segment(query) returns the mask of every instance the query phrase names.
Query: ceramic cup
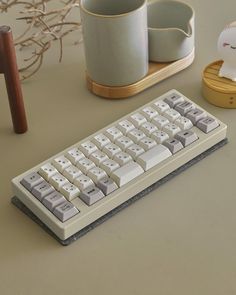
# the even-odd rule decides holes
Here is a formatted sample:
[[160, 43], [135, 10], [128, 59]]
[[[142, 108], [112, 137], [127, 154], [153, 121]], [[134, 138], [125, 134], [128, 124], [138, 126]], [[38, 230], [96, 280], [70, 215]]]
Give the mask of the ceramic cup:
[[148, 68], [148, 42], [147, 19], [147, 0], [141, 0], [80, 0], [80, 7], [84, 44], [87, 73], [92, 80], [100, 84], [110, 86], [123, 86], [131, 84], [141, 79], [147, 74]]
[[148, 4], [148, 27], [149, 49], [149, 60], [156, 62], [168, 62], [180, 59], [191, 53], [194, 48], [194, 11], [190, 6], [182, 2], [174, 1], [158, 1], [154, 0]]

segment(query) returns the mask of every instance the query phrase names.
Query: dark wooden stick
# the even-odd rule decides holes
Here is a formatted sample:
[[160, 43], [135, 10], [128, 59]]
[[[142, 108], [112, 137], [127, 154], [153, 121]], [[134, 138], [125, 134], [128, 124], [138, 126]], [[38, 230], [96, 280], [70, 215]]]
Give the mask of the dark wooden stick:
[[12, 118], [13, 125], [15, 133], [23, 133], [27, 131], [27, 123], [24, 105], [22, 91], [19, 76], [17, 65], [16, 56], [13, 40], [12, 33], [10, 27], [6, 26], [0, 26], [0, 72], [4, 74], [8, 95], [9, 102]]

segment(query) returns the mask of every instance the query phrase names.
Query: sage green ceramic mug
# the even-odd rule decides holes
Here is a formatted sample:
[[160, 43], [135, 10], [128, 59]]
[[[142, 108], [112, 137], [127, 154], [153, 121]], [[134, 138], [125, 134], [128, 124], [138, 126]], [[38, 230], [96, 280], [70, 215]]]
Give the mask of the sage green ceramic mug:
[[97, 83], [108, 86], [125, 86], [136, 82], [141, 79], [147, 74], [148, 68], [148, 42], [147, 19], [147, 0], [80, 0], [80, 7], [84, 44], [87, 73], [90, 78]]
[[148, 26], [149, 48], [149, 60], [156, 62], [168, 62], [180, 59], [191, 53], [194, 48], [194, 11], [192, 7], [182, 2], [170, 0], [153, 0], [148, 3]]

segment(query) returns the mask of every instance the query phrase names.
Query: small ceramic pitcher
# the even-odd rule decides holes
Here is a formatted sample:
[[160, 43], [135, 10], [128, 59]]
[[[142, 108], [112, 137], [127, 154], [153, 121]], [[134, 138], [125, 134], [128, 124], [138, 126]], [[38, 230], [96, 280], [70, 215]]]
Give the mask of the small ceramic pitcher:
[[168, 62], [180, 59], [191, 53], [194, 48], [194, 12], [191, 6], [184, 3], [176, 1], [158, 1], [154, 0], [148, 4], [148, 23], [149, 45], [149, 60], [156, 62]]

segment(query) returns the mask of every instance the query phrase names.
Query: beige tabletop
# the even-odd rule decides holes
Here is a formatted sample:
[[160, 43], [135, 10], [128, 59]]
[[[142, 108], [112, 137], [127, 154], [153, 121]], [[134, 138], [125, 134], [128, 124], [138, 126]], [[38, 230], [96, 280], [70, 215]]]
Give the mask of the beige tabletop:
[[[3, 78], [0, 79], [0, 212], [0, 295], [36, 295], [43, 294], [72, 295], [76, 294], [87, 295], [125, 294], [130, 295], [236, 295], [236, 197], [234, 189], [236, 156], [236, 110], [221, 109], [208, 104], [203, 98], [201, 92], [201, 73], [205, 65], [219, 58], [216, 49], [218, 35], [226, 24], [236, 19], [235, 10], [235, 0], [185, 0], [194, 6], [196, 13], [196, 58], [194, 64], [186, 70], [130, 99], [113, 101], [98, 98], [87, 91], [85, 81], [85, 65], [82, 46], [76, 47], [67, 40], [62, 64], [57, 63], [58, 52], [56, 47], [48, 54], [47, 59], [39, 73], [22, 84], [30, 131], [23, 135], [17, 135], [12, 132], [10, 116]], [[228, 125], [229, 144], [216, 152], [113, 217], [68, 247], [63, 247], [10, 203], [12, 195], [10, 182], [12, 178], [124, 115], [173, 88], [182, 92]], [[14, 18], [10, 15], [0, 15], [1, 24], [15, 24]]]

